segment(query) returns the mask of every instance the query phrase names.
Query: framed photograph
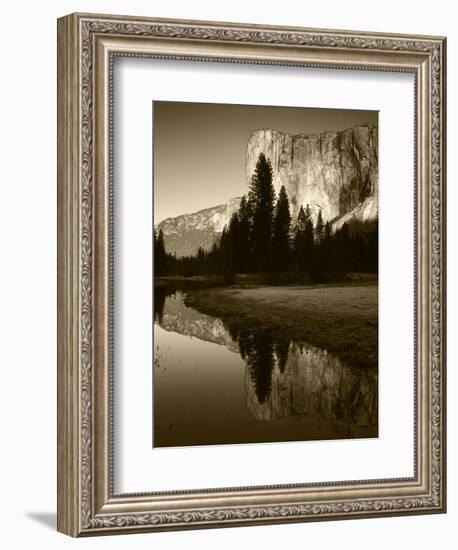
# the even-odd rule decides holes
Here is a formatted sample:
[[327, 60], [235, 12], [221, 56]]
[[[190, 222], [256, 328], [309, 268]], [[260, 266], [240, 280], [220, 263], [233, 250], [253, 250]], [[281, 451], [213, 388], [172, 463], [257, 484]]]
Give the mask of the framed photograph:
[[58, 530], [71, 536], [445, 512], [445, 38], [84, 14], [74, 14], [58, 19], [58, 308]]
[[363, 438], [378, 436], [378, 111], [192, 103], [153, 102], [154, 157], [154, 292], [153, 447]]

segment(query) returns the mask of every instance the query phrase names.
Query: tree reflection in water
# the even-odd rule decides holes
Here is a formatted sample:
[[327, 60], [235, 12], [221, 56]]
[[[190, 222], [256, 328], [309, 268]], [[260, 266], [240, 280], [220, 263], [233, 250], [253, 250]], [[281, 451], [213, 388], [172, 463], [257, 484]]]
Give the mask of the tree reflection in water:
[[281, 374], [285, 371], [285, 368], [288, 358], [290, 344], [289, 340], [288, 342], [283, 341], [275, 343], [274, 347], [277, 363]]
[[259, 403], [264, 403], [269, 398], [271, 391], [271, 385], [272, 373], [274, 366], [274, 351], [273, 340], [269, 334], [262, 333], [258, 334], [239, 334], [237, 339], [239, 346], [241, 356], [246, 364], [254, 385], [256, 395]]
[[352, 422], [360, 426], [376, 425], [378, 416], [377, 389], [377, 372], [372, 369], [362, 369], [345, 365], [336, 357], [321, 349], [305, 344], [276, 339], [269, 331], [248, 331], [236, 325], [224, 322], [224, 327], [238, 346], [241, 356], [247, 367], [247, 406], [250, 413], [260, 420], [270, 421], [288, 417], [314, 416]]
[[234, 327], [228, 326], [225, 322], [225, 327], [228, 331], [234, 342], [238, 344], [241, 357], [245, 362], [253, 384], [258, 402], [261, 404], [266, 402], [270, 397], [272, 386], [272, 374], [277, 363], [280, 373], [284, 372], [288, 357], [290, 343], [287, 341], [275, 342], [273, 336], [268, 332], [259, 332], [253, 333], [244, 331]]
[[229, 321], [202, 314], [191, 308], [187, 308], [184, 302], [184, 294], [175, 288], [156, 286], [154, 296], [155, 300], [154, 307], [155, 321], [164, 328], [188, 336], [223, 345], [233, 352], [239, 352], [246, 366], [245, 390], [246, 394], [246, 406], [250, 415], [258, 420], [271, 421], [287, 418], [310, 417], [341, 421], [349, 425], [360, 426], [378, 426], [378, 377], [377, 370], [353, 367], [341, 362], [339, 358], [328, 352], [305, 343], [291, 342], [271, 332], [241, 326], [237, 319]]
[[163, 321], [163, 316], [166, 297], [172, 295], [174, 291], [169, 287], [165, 285], [154, 285], [154, 321], [161, 325]]

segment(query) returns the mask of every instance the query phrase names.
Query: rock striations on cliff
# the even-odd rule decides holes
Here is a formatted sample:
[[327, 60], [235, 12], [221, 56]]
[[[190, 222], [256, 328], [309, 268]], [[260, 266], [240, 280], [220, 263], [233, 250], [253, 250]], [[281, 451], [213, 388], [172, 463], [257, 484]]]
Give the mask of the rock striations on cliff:
[[246, 168], [246, 176], [248, 182], [254, 171], [259, 154], [263, 153], [271, 161], [273, 170], [273, 182], [276, 194], [284, 184], [289, 199], [293, 218], [297, 215], [301, 205], [305, 206], [309, 204], [315, 217], [321, 207], [324, 221], [330, 221], [349, 213], [369, 200], [373, 208], [366, 207], [361, 214], [368, 217], [377, 217], [378, 161], [378, 135], [376, 126], [361, 125], [341, 131], [307, 135], [305, 134], [293, 135], [270, 129], [260, 130], [252, 134], [247, 145]]
[[[274, 187], [277, 195], [284, 184], [289, 199], [293, 221], [301, 206], [309, 205], [315, 220], [321, 208], [324, 221], [331, 221], [334, 231], [350, 220], [370, 221], [378, 217], [378, 128], [373, 125], [359, 125], [345, 130], [313, 134], [303, 134], [293, 135], [273, 129], [262, 129], [253, 133], [248, 140], [246, 155], [246, 172], [247, 190], [261, 152], [272, 162]], [[239, 205], [240, 198], [234, 198], [226, 204], [165, 220], [156, 227], [163, 230], [166, 249], [179, 257], [196, 253], [200, 245], [208, 250], [218, 238], [223, 228]]]

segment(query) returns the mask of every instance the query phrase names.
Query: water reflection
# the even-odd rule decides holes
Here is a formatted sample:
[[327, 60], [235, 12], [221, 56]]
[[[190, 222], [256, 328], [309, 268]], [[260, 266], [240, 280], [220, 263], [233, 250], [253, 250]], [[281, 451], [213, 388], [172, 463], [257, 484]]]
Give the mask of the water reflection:
[[289, 350], [289, 342], [279, 342], [274, 345], [274, 347], [276, 360], [281, 374], [285, 369], [288, 358]]
[[263, 404], [269, 399], [271, 393], [272, 383], [272, 374], [275, 362], [273, 341], [269, 334], [238, 334], [236, 339], [238, 343], [241, 356], [247, 366], [247, 372], [251, 381], [258, 403]]
[[358, 369], [349, 367], [343, 364], [333, 355], [309, 345], [300, 345], [291, 341], [288, 347], [286, 361], [282, 365], [277, 357], [268, 376], [270, 392], [259, 395], [259, 380], [250, 374], [246, 379], [247, 395], [247, 406], [250, 413], [259, 420], [270, 421], [291, 417], [312, 416], [324, 419], [338, 420], [356, 424], [358, 426], [369, 426], [377, 424], [377, 373], [370, 369]]
[[173, 293], [173, 289], [165, 285], [154, 285], [154, 319], [156, 323], [162, 324], [163, 314], [165, 302], [167, 296], [171, 296]]
[[[335, 356], [309, 344], [286, 341], [262, 330], [255, 333], [228, 326], [220, 319], [205, 315], [185, 305], [183, 292], [165, 287], [155, 287], [155, 321], [161, 328], [185, 337], [179, 345], [187, 347], [186, 341], [192, 339], [224, 346], [229, 354], [238, 354], [242, 361], [239, 385], [228, 381], [236, 379], [236, 363], [228, 356], [227, 368], [221, 364], [221, 352], [218, 352], [218, 375], [224, 395], [225, 409], [233, 407], [241, 410], [232, 414], [239, 425], [237, 435], [227, 442], [304, 440], [343, 437], [373, 437], [377, 435], [378, 413], [377, 393], [378, 379], [376, 369], [363, 369], [345, 365]], [[221, 426], [215, 440], [206, 434], [207, 442], [190, 436], [192, 413], [198, 418], [205, 417], [205, 403], [211, 401], [208, 392], [215, 392], [214, 410], [208, 412], [217, 427], [218, 403], [223, 399], [216, 397], [215, 381], [209, 382], [214, 373], [192, 375], [182, 370], [186, 365], [181, 365], [181, 370], [175, 379], [186, 376], [188, 391], [199, 393], [197, 389], [191, 391], [191, 386], [206, 388], [206, 398], [188, 405], [183, 420], [187, 427], [186, 435], [177, 436], [176, 443], [170, 429], [164, 437], [165, 444], [199, 444], [225, 442], [220, 429], [230, 430], [227, 410], [221, 414]], [[159, 405], [165, 402], [165, 380], [155, 386], [155, 414], [160, 416]], [[199, 364], [203, 356], [192, 358], [191, 345], [185, 354], [186, 362]], [[161, 358], [158, 365], [178, 369], [165, 359]], [[155, 422], [160, 433], [164, 433], [157, 418]], [[178, 414], [168, 407], [168, 415]], [[206, 354], [214, 353], [209, 347]]]

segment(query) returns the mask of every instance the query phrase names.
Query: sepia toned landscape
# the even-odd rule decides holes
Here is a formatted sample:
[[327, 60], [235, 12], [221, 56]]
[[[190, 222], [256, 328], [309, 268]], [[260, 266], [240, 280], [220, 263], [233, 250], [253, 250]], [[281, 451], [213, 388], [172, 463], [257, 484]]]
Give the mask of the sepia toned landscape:
[[376, 112], [339, 110], [154, 102], [154, 312], [153, 443], [155, 447], [378, 437], [378, 116]]

